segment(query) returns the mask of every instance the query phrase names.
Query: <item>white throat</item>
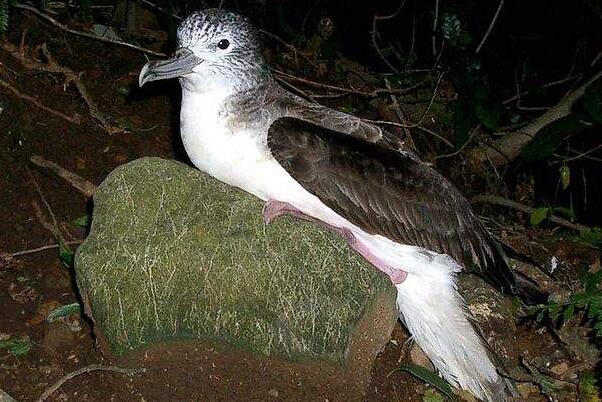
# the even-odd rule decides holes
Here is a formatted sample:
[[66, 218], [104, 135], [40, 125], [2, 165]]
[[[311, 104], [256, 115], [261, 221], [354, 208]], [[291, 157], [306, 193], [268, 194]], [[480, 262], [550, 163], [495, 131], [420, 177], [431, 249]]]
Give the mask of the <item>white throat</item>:
[[188, 155], [195, 166], [202, 171], [224, 182], [242, 189], [264, 200], [269, 199], [268, 188], [268, 177], [276, 166], [278, 171], [283, 170], [273, 158], [267, 147], [267, 126], [250, 128], [232, 123], [236, 116], [228, 115], [224, 108], [225, 103], [230, 94], [227, 90], [218, 89], [201, 93], [188, 91], [183, 88], [180, 121], [180, 127], [183, 144]]

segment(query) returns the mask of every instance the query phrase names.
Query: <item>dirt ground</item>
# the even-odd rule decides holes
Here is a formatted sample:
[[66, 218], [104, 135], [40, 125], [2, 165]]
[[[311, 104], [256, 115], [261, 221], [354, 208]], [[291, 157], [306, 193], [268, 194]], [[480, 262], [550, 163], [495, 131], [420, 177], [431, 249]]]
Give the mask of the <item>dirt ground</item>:
[[[30, 162], [31, 155], [39, 155], [98, 185], [114, 167], [143, 156], [156, 156], [186, 161], [177, 136], [178, 87], [174, 81], [161, 83], [143, 91], [137, 88], [138, 70], [147, 61], [141, 53], [67, 34], [35, 19], [15, 13], [9, 33], [4, 40], [28, 58], [41, 59], [36, 47], [45, 44], [56, 63], [80, 74], [90, 97], [113, 125], [127, 128], [124, 132], [110, 133], [95, 120], [74, 85], [66, 82], [63, 74], [39, 71], [19, 60], [4, 47], [0, 52], [0, 79], [11, 86], [0, 86], [0, 252], [11, 253], [56, 243], [56, 229], [70, 242], [85, 238], [85, 232], [69, 223], [88, 213], [91, 207], [88, 199], [48, 170], [38, 168]], [[352, 379], [337, 375], [337, 370], [308, 362], [291, 364], [213, 345], [169, 345], [117, 362], [123, 367], [149, 367], [148, 372], [132, 375], [100, 371], [77, 376], [52, 394], [48, 400], [65, 401], [264, 400], [304, 400], [327, 401], [348, 400]], [[55, 307], [79, 301], [70, 270], [61, 263], [57, 248], [49, 249], [0, 261], [0, 338], [21, 337], [32, 341], [32, 351], [17, 357], [0, 348], [0, 388], [20, 401], [34, 400], [65, 374], [89, 364], [113, 364], [96, 348], [89, 322], [76, 316], [50, 323], [45, 320], [46, 314]], [[408, 359], [407, 332], [398, 324], [385, 348], [374, 363], [365, 401], [422, 401], [427, 385], [409, 374], [396, 370], [400, 360]], [[576, 287], [575, 274], [561, 275], [577, 266], [593, 264], [600, 255], [590, 249], [579, 249], [548, 232], [516, 229], [515, 217], [508, 217], [503, 225], [513, 228], [506, 237], [537, 244], [530, 249], [544, 255], [543, 250], [562, 259], [559, 277], [565, 286]], [[562, 348], [557, 335], [525, 321], [517, 325], [507, 359], [517, 361], [522, 354], [534, 359], [553, 354]], [[546, 400], [535, 385], [526, 380], [524, 400]], [[560, 358], [555, 363], [563, 362], [569, 367], [575, 366], [575, 360]], [[573, 386], [564, 401], [575, 397], [577, 387]], [[495, 219], [507, 211], [489, 211]], [[40, 106], [65, 114], [62, 118]], [[67, 120], [79, 115], [79, 124]]]

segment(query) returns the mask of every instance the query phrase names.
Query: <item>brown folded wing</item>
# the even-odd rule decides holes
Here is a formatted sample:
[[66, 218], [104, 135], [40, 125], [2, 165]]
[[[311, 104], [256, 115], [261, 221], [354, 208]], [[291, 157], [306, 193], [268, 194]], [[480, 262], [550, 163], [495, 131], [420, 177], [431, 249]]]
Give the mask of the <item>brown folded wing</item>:
[[295, 180], [337, 213], [369, 233], [382, 235], [402, 244], [417, 246], [440, 253], [447, 254], [463, 265], [466, 271], [481, 273], [492, 282], [506, 288], [514, 288], [514, 277], [500, 247], [473, 213], [468, 202], [451, 183], [412, 154], [398, 152], [352, 138], [346, 135], [294, 118], [280, 118], [270, 126], [268, 137], [268, 145], [275, 158]]

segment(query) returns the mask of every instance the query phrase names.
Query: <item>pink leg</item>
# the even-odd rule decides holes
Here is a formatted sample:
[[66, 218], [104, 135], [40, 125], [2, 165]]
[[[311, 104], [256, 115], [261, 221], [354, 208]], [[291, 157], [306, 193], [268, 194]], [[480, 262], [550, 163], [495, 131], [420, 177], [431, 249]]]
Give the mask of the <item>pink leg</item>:
[[275, 219], [283, 215], [289, 215], [301, 219], [315, 223], [332, 230], [344, 238], [349, 245], [354, 250], [375, 267], [388, 275], [394, 284], [402, 283], [407, 278], [407, 272], [391, 266], [371, 252], [368, 247], [351, 232], [351, 230], [330, 225], [304, 213], [288, 203], [275, 200], [269, 200], [264, 207], [263, 213], [263, 217], [266, 224], [270, 223]]

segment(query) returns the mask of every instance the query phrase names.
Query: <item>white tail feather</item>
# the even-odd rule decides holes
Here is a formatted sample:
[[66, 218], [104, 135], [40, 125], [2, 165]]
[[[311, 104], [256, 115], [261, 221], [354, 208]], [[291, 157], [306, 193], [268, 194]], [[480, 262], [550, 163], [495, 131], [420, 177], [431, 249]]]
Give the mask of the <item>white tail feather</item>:
[[455, 386], [469, 391], [480, 399], [488, 401], [509, 401], [517, 394], [512, 384], [500, 375], [491, 359], [484, 341], [470, 321], [463, 298], [459, 293], [455, 282], [456, 274], [462, 269], [451, 257], [414, 246], [401, 245], [379, 235], [372, 235], [361, 238], [374, 254], [391, 265], [407, 272], [407, 277], [402, 283], [395, 285], [398, 291], [397, 302], [401, 317], [416, 343], [422, 348], [442, 376], [449, 382]]
[[490, 358], [483, 341], [467, 317], [467, 313], [462, 296], [458, 293], [454, 275], [461, 269], [449, 256], [422, 251], [417, 259], [425, 259], [420, 269], [411, 269], [406, 280], [396, 286], [398, 291], [397, 302], [402, 319], [416, 342], [424, 351], [444, 378], [455, 386], [469, 391], [482, 400], [491, 401], [501, 401], [509, 399], [510, 393], [506, 379], [500, 376]]
[[455, 281], [455, 274], [461, 269], [453, 260], [445, 255], [423, 252], [421, 257], [431, 260], [418, 269], [411, 271], [404, 282], [397, 286], [397, 305], [403, 320], [414, 340], [424, 351], [444, 378], [455, 386], [469, 391], [482, 400], [491, 401], [503, 401], [511, 398], [510, 387], [507, 380], [499, 375], [489, 355], [482, 339], [468, 319], [464, 301], [458, 292]]

